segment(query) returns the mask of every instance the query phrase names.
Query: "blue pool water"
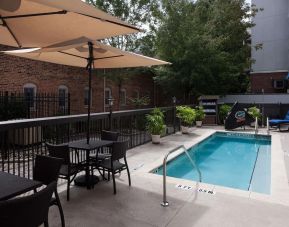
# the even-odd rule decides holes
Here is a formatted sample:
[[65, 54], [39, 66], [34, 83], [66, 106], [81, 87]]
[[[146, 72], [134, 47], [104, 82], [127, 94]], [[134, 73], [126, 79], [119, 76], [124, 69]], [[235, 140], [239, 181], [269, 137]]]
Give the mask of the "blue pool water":
[[[245, 190], [255, 191], [256, 192], [270, 194], [271, 174], [271, 136], [266, 136], [235, 133], [229, 133], [217, 132], [200, 143], [189, 149], [189, 154], [196, 163], [200, 170], [202, 175], [202, 182]], [[167, 175], [173, 177], [191, 180], [198, 181], [198, 175], [196, 170], [190, 162], [187, 156], [184, 153], [167, 163]], [[162, 175], [162, 167], [155, 170], [155, 173]]]

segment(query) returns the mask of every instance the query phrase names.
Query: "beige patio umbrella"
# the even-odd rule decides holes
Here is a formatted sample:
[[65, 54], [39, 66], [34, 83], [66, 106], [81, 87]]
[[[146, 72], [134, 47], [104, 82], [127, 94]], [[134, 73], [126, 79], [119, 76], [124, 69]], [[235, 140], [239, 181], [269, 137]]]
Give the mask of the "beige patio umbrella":
[[138, 32], [139, 29], [87, 4], [80, 0], [0, 0], [0, 44], [19, 47], [43, 47], [68, 40], [75, 39], [84, 35], [92, 40], [102, 39], [118, 35], [128, 34]]
[[89, 127], [90, 123], [91, 77], [93, 67], [94, 68], [103, 69], [114, 68], [118, 68], [139, 67], [144, 66], [165, 65], [170, 63], [156, 59], [125, 51], [106, 45], [96, 41], [92, 41], [85, 37], [82, 37], [77, 39], [64, 42], [44, 48], [23, 49], [11, 51], [4, 51], [6, 54], [37, 60], [65, 65], [80, 67], [86, 67], [89, 71], [89, 82], [88, 109], [87, 132], [87, 143], [89, 143], [90, 137]]

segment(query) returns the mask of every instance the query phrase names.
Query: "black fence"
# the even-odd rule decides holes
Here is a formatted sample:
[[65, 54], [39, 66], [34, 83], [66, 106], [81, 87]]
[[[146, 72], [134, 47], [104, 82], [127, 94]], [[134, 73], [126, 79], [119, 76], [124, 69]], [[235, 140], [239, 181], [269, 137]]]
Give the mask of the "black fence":
[[28, 119], [35, 118], [56, 116], [69, 115], [70, 113], [70, 95], [66, 94], [59, 96], [59, 94], [45, 93], [39, 93], [35, 94], [26, 92], [27, 93], [16, 93], [10, 92], [4, 91], [6, 92], [0, 92], [0, 121], [3, 121], [15, 119]]
[[[30, 178], [33, 166], [35, 154], [47, 154], [45, 143], [47, 142], [57, 144], [65, 143], [86, 138], [87, 124], [87, 119], [86, 115], [72, 115], [70, 116], [63, 116], [35, 119], [31, 119], [12, 121], [0, 122], [0, 170], [21, 176]], [[100, 137], [101, 130], [110, 129], [120, 132], [120, 140], [129, 139], [129, 148], [143, 144], [151, 140], [149, 133], [146, 130], [146, 124], [145, 115], [149, 113], [152, 109], [141, 109], [143, 110], [120, 111], [111, 113], [96, 113], [91, 115], [90, 131], [92, 140]], [[167, 128], [165, 135], [172, 134], [177, 128], [178, 122], [176, 122], [174, 107], [161, 108], [165, 113], [165, 121]]]

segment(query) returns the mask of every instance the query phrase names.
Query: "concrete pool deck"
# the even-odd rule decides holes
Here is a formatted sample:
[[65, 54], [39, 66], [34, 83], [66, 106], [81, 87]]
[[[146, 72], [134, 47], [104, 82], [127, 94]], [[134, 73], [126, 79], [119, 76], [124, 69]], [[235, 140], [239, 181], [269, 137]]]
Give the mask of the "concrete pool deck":
[[[272, 184], [271, 195], [267, 195], [184, 180], [167, 177], [167, 193], [170, 206], [165, 208], [160, 206], [162, 199], [162, 176], [150, 173], [150, 171], [162, 163], [164, 155], [173, 148], [179, 145], [184, 145], [188, 148], [202, 140], [222, 127], [211, 127], [209, 128], [194, 129], [190, 135], [173, 135], [162, 138], [162, 144], [156, 145], [149, 143], [129, 150], [127, 154], [129, 167], [131, 171], [132, 187], [128, 187], [127, 176], [124, 172], [117, 178], [117, 194], [113, 196], [112, 183], [102, 181], [92, 190], [76, 187], [71, 187], [71, 202], [66, 202], [65, 198], [66, 192], [60, 193], [67, 226], [79, 226], [83, 227], [100, 226], [215, 226], [287, 226], [289, 222], [289, 189], [285, 163], [287, 156], [287, 148], [289, 144], [289, 133], [272, 132], [272, 143], [271, 178]], [[54, 206], [50, 211], [50, 226], [60, 226], [58, 210]], [[191, 186], [190, 191], [175, 187], [179, 184]], [[202, 193], [198, 189], [213, 190], [215, 194]]]

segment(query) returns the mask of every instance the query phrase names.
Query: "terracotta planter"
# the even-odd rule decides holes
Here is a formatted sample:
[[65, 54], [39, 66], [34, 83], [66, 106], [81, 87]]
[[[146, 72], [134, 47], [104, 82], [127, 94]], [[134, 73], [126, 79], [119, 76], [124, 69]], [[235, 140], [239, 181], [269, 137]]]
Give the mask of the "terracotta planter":
[[151, 135], [152, 139], [152, 143], [155, 144], [159, 144], [160, 142], [160, 135]]
[[196, 126], [198, 127], [202, 127], [202, 121], [196, 121]]
[[189, 127], [185, 126], [181, 126], [181, 132], [184, 134], [188, 134], [189, 132]]

